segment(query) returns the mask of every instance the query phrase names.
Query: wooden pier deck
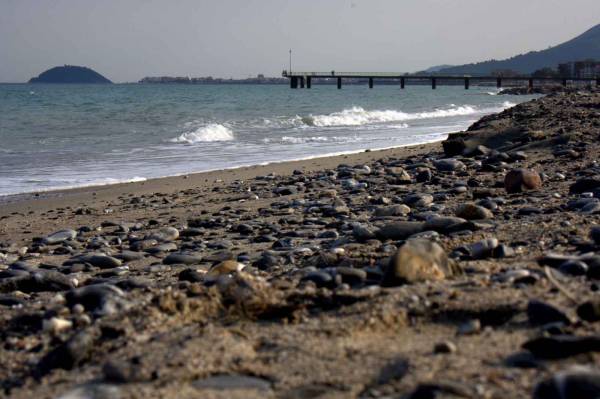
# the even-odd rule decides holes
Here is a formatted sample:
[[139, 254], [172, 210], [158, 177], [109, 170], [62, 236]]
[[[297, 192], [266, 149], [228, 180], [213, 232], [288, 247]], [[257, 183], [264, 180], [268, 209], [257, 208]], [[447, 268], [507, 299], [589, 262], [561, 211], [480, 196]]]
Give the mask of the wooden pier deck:
[[507, 81], [516, 82], [527, 82], [529, 87], [533, 88], [535, 82], [559, 82], [566, 87], [569, 82], [595, 82], [597, 86], [600, 86], [600, 77], [587, 78], [575, 77], [543, 77], [521, 76], [473, 76], [465, 75], [461, 76], [451, 75], [427, 75], [395, 73], [369, 72], [293, 72], [283, 71], [282, 76], [290, 79], [290, 88], [294, 89], [301, 88], [305, 88], [309, 89], [312, 87], [313, 79], [321, 79], [336, 80], [338, 90], [342, 88], [342, 83], [344, 79], [355, 79], [367, 80], [369, 88], [373, 88], [375, 79], [397, 81], [402, 90], [410, 82], [417, 82], [430, 81], [432, 89], [436, 89], [439, 84], [456, 84], [456, 81], [463, 81], [464, 88], [468, 90], [472, 82], [496, 82], [496, 87], [501, 88], [503, 83]]

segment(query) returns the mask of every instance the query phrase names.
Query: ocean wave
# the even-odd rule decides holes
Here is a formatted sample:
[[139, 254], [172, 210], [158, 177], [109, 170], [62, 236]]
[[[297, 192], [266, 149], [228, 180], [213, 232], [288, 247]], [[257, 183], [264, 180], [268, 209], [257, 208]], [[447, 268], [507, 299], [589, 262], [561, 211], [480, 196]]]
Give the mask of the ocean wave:
[[307, 126], [322, 127], [347, 126], [358, 126], [377, 123], [395, 122], [422, 119], [428, 119], [470, 115], [483, 111], [469, 105], [456, 106], [446, 109], [439, 109], [432, 111], [413, 113], [406, 113], [401, 111], [389, 110], [374, 110], [368, 111], [361, 107], [356, 106], [342, 111], [324, 115], [311, 115], [303, 117], [302, 120]]
[[229, 141], [234, 140], [234, 135], [232, 130], [222, 124], [213, 123], [200, 127], [193, 131], [184, 133], [176, 138], [169, 140], [172, 142], [177, 143], [192, 144], [202, 142], [208, 142]]

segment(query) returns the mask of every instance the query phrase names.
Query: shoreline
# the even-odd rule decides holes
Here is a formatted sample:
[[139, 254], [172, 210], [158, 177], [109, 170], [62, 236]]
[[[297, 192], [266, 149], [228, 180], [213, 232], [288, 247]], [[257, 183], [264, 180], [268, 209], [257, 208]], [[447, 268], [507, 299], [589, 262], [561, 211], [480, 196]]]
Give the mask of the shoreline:
[[333, 168], [343, 161], [354, 162], [366, 162], [380, 156], [403, 156], [402, 151], [408, 149], [407, 153], [426, 148], [439, 151], [442, 147], [436, 146], [446, 138], [438, 140], [424, 143], [403, 145], [380, 149], [367, 149], [336, 154], [311, 157], [285, 161], [281, 161], [198, 172], [133, 181], [59, 189], [52, 189], [45, 191], [11, 194], [0, 196], [0, 217], [24, 210], [36, 210], [55, 207], [59, 204], [70, 206], [77, 204], [83, 205], [85, 201], [98, 201], [107, 199], [118, 194], [123, 195], [135, 194], [141, 195], [159, 192], [170, 193], [192, 187], [205, 187], [209, 185], [230, 183], [236, 180], [245, 180], [272, 173], [279, 175], [290, 175], [296, 168], [305, 171], [313, 171], [322, 168]]

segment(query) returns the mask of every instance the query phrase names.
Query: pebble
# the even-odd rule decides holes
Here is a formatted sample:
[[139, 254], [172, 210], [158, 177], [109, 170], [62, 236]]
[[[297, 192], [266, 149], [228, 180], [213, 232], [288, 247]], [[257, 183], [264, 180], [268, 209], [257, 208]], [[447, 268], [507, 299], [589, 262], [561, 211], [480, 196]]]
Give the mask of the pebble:
[[477, 205], [470, 203], [460, 205], [456, 211], [455, 216], [468, 220], [472, 220], [491, 219], [494, 217], [493, 213], [488, 209], [482, 206]]
[[453, 353], [457, 351], [457, 348], [455, 344], [449, 341], [438, 342], [434, 347], [434, 353], [439, 354], [444, 354]]
[[197, 264], [203, 261], [202, 256], [191, 253], [187, 253], [178, 252], [174, 253], [170, 253], [163, 261], [164, 265], [181, 264], [188, 265], [193, 264]]
[[511, 194], [518, 193], [529, 190], [536, 190], [542, 187], [542, 181], [540, 175], [536, 171], [524, 169], [514, 169], [507, 173], [504, 180], [504, 186], [507, 193]]
[[206, 276], [214, 277], [242, 271], [245, 267], [245, 265], [241, 263], [234, 260], [225, 260], [211, 267]]
[[438, 171], [448, 172], [457, 171], [461, 171], [466, 170], [466, 165], [462, 162], [458, 160], [451, 158], [446, 159], [442, 159], [434, 161], [434, 165]]
[[533, 399], [596, 399], [600, 398], [600, 371], [581, 366], [575, 366], [569, 370], [556, 373], [551, 377], [537, 384], [534, 390]]
[[458, 329], [458, 334], [461, 335], [471, 335], [479, 333], [481, 330], [481, 324], [480, 320], [476, 319], [472, 319], [460, 325]]
[[77, 236], [77, 232], [74, 230], [69, 229], [65, 230], [58, 231], [50, 235], [43, 238], [42, 242], [47, 245], [55, 245], [66, 241], [75, 239]]
[[418, 239], [410, 240], [403, 244], [392, 258], [386, 270], [382, 284], [388, 286], [394, 286], [409, 283], [414, 283], [423, 281], [438, 280], [442, 280], [454, 274], [453, 267], [444, 250], [436, 243], [428, 240]]
[[587, 301], [577, 307], [577, 315], [583, 320], [590, 322], [596, 322], [600, 321], [600, 300], [595, 300]]
[[56, 334], [60, 333], [69, 329], [73, 326], [73, 323], [69, 320], [57, 317], [53, 317], [43, 321], [43, 330], [51, 333], [52, 334]]
[[537, 300], [530, 300], [527, 306], [527, 314], [529, 323], [535, 326], [544, 325], [554, 323], [560, 323], [568, 326], [571, 322], [569, 318], [565, 313], [554, 306]]

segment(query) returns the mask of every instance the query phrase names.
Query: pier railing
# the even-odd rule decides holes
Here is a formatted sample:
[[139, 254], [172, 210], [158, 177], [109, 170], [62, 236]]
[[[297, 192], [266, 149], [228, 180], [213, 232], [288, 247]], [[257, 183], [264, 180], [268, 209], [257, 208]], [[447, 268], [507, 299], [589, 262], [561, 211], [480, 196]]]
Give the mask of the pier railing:
[[404, 89], [408, 81], [430, 81], [432, 89], [436, 89], [438, 84], [446, 84], [452, 82], [456, 85], [456, 81], [463, 81], [465, 89], [469, 89], [470, 85], [472, 81], [483, 82], [495, 82], [497, 87], [501, 88], [503, 82], [510, 81], [523, 81], [528, 82], [529, 88], [534, 88], [534, 81], [549, 81], [560, 82], [563, 86], [567, 86], [568, 82], [596, 82], [596, 86], [600, 86], [600, 76], [591, 78], [587, 77], [545, 77], [523, 76], [496, 76], [474, 75], [431, 75], [413, 74], [390, 72], [344, 72], [333, 71], [327, 72], [311, 72], [283, 71], [282, 76], [290, 79], [290, 87], [295, 89], [299, 88], [311, 88], [313, 79], [336, 79], [338, 89], [342, 89], [342, 83], [343, 79], [364, 79], [368, 80], [369, 89], [374, 87], [374, 79], [383, 80], [395, 80], [399, 82], [401, 88]]

